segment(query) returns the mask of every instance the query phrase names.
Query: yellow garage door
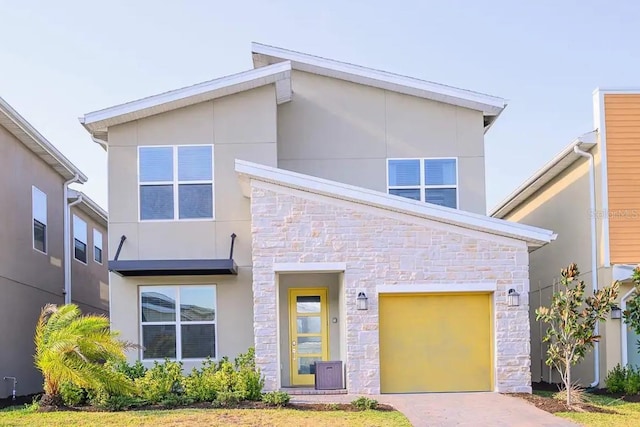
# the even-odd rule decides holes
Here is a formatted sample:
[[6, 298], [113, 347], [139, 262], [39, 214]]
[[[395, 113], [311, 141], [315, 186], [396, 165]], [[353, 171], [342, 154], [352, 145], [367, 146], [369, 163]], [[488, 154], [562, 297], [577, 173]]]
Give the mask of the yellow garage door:
[[448, 293], [444, 294], [381, 294], [379, 301], [381, 392], [388, 393], [478, 391], [489, 391], [493, 390], [492, 335], [492, 299], [489, 293]]

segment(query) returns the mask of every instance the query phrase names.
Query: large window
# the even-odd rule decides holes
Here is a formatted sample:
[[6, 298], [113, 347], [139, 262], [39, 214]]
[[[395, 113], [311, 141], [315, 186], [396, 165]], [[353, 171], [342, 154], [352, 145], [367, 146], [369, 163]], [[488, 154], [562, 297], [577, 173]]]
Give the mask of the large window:
[[102, 259], [103, 255], [102, 248], [102, 237], [103, 237], [102, 233], [95, 229], [93, 229], [93, 233], [94, 261], [98, 263], [102, 264]]
[[74, 258], [77, 260], [86, 264], [87, 262], [87, 223], [74, 214], [73, 217], [73, 224], [74, 246]]
[[430, 158], [426, 159], [388, 159], [388, 193], [412, 199], [444, 206], [453, 208], [457, 208], [458, 189], [457, 174], [457, 158]]
[[188, 286], [140, 286], [142, 353], [142, 360], [155, 360], [168, 358], [177, 360], [194, 359], [216, 358], [216, 286], [192, 285]]
[[46, 194], [34, 186], [32, 188], [32, 215], [33, 237], [33, 248], [41, 252], [46, 253], [47, 251], [47, 198]]
[[213, 160], [212, 145], [199, 145], [197, 146], [173, 146], [139, 147], [140, 220], [166, 220], [213, 219]]

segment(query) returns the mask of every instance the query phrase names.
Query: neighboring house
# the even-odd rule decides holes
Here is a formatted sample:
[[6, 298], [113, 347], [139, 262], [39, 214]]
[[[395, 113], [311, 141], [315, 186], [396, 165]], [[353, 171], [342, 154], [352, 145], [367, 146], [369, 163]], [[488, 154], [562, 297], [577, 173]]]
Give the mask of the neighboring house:
[[[597, 288], [609, 285], [615, 280], [621, 281], [619, 304], [623, 309], [632, 289], [630, 278], [633, 269], [640, 261], [640, 184], [635, 167], [640, 159], [640, 91], [610, 90], [595, 90], [594, 95], [594, 130], [578, 138], [492, 210], [491, 216], [521, 223], [555, 229], [559, 234], [557, 241], [533, 253], [530, 262], [530, 314], [532, 329], [532, 381], [559, 381], [558, 377], [544, 364], [546, 345], [540, 342], [545, 326], [535, 321], [535, 309], [541, 305], [548, 305], [559, 281], [560, 269], [573, 262], [577, 263], [590, 295], [595, 283]], [[638, 336], [628, 330], [622, 319], [616, 318], [599, 325], [602, 341], [572, 373], [572, 377], [585, 386], [602, 386], [607, 373], [618, 363], [640, 365], [637, 344]]]
[[[252, 45], [255, 69], [84, 115], [80, 122], [108, 151], [109, 191], [109, 244], [117, 253], [110, 261], [111, 323], [125, 339], [144, 346], [128, 357], [148, 364], [166, 357], [183, 361], [187, 370], [207, 357], [233, 356], [255, 345], [257, 365], [266, 377], [266, 390], [313, 385], [317, 361], [342, 361], [346, 391], [354, 393], [487, 390], [530, 391], [528, 301], [528, 252], [553, 240], [553, 232], [485, 217], [484, 134], [504, 108], [504, 99], [264, 45]], [[507, 305], [509, 289], [521, 294], [520, 304]]]
[[[106, 236], [107, 218], [105, 212], [86, 196], [67, 187], [72, 183], [85, 183], [87, 177], [0, 97], [0, 177], [3, 183], [0, 189], [0, 335], [3, 343], [0, 347], [0, 398], [11, 396], [13, 389], [13, 377], [17, 380], [16, 394], [24, 395], [42, 391], [42, 379], [33, 364], [33, 334], [41, 308], [48, 303], [62, 304], [66, 301], [77, 303], [86, 312], [108, 314], [108, 275], [106, 261], [99, 265], [90, 258], [82, 266], [64, 254], [72, 247], [71, 218], [83, 218], [88, 236], [84, 243], [91, 246], [97, 241], [91, 238], [93, 232]], [[69, 223], [64, 219], [68, 204], [73, 204]], [[107, 256], [106, 237], [102, 248], [104, 260]]]

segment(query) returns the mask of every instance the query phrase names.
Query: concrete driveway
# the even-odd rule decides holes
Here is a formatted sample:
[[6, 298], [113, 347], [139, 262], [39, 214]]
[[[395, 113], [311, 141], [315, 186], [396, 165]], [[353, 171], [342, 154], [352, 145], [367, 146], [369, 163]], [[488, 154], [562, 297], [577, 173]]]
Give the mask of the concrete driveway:
[[[391, 405], [406, 415], [414, 427], [433, 426], [451, 426], [532, 427], [574, 427], [578, 424], [560, 418], [541, 410], [521, 399], [495, 393], [431, 393], [427, 394], [399, 394], [370, 396], [379, 402]], [[348, 403], [360, 396], [350, 395], [306, 395], [304, 396], [292, 396], [292, 402], [325, 403]]]

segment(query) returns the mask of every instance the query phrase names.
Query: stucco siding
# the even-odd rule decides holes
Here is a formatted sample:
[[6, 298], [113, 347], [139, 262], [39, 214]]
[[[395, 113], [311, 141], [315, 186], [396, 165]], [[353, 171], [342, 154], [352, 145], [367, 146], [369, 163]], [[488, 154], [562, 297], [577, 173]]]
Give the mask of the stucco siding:
[[459, 209], [485, 214], [486, 208], [484, 178], [484, 126], [481, 112], [344, 81], [294, 70], [292, 76], [293, 100], [278, 107], [278, 167], [380, 191], [387, 192], [386, 171], [386, 159], [398, 157], [457, 157], [459, 161]]
[[[496, 390], [504, 392], [530, 392], [530, 357], [528, 310], [528, 252], [524, 242], [473, 231], [336, 199], [252, 180], [251, 204], [252, 222], [254, 318], [256, 358], [266, 377], [266, 390], [277, 389], [280, 369], [278, 349], [278, 322], [272, 317], [278, 307], [274, 263], [340, 262], [346, 264], [343, 280], [344, 286], [346, 366], [346, 386], [350, 393], [376, 394], [380, 392], [377, 285], [445, 284], [453, 289], [464, 283], [495, 283]], [[369, 310], [356, 311], [356, 295], [361, 289], [369, 296]], [[521, 294], [520, 306], [507, 307], [506, 293], [512, 287]]]
[[[74, 206], [71, 210], [70, 231], [70, 248], [72, 248], [71, 271], [71, 288], [72, 302], [80, 307], [84, 313], [108, 314], [108, 292], [104, 292], [104, 285], [108, 286], [108, 270], [107, 265], [109, 253], [108, 249], [107, 228], [97, 222]], [[87, 224], [87, 263], [85, 264], [75, 259], [73, 255], [74, 240], [73, 223], [73, 215], [77, 216]], [[102, 264], [94, 261], [94, 229], [102, 233]]]
[[[4, 127], [0, 126], [0, 156], [5, 166], [0, 169], [0, 178], [3, 184], [0, 188], [0, 336], [2, 340], [0, 355], [0, 377], [13, 376], [18, 378], [17, 395], [24, 395], [39, 392], [42, 388], [42, 378], [34, 367], [32, 356], [34, 352], [33, 337], [35, 325], [41, 309], [46, 303], [63, 304], [64, 273], [62, 265], [63, 261], [63, 178], [8, 132]], [[32, 195], [32, 186], [36, 186], [47, 195], [47, 254], [33, 250]], [[11, 395], [11, 381], [0, 381], [0, 399]]]

